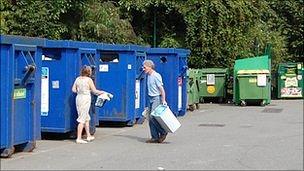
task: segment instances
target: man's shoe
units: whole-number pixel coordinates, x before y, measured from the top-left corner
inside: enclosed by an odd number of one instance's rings
[[[158,140],[152,139],[150,139],[145,142],[147,143],[158,143]]]
[[[166,139],[167,133],[165,134],[160,136],[160,138],[158,140],[159,143],[161,143]]]
[[[89,138],[88,136],[86,140],[89,142],[94,140],[96,138],[94,136],[90,136]]]

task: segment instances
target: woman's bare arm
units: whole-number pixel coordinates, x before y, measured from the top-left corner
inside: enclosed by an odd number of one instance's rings
[[[94,84],[92,79],[90,77],[89,81],[89,85],[91,90],[93,94],[99,95],[104,93],[104,92],[97,89],[96,88]]]

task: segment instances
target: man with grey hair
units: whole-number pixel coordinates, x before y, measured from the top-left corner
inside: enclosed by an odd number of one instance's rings
[[[146,141],[146,143],[162,143],[165,139],[168,133],[164,130],[153,116],[151,116],[151,111],[153,111],[159,104],[167,105],[165,98],[165,91],[164,89],[161,75],[154,70],[155,66],[152,60],[145,60],[143,63],[143,67],[144,71],[147,75],[147,91],[149,99],[148,98],[149,106],[149,114],[148,119],[149,117],[149,123],[150,131],[152,138]]]

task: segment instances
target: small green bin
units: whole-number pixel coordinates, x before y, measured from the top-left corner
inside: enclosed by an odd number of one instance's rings
[[[301,63],[282,63],[278,65],[277,82],[277,94],[279,99],[282,98],[303,98],[303,81],[304,71],[303,64]]]
[[[247,102],[258,102],[263,106],[270,103],[270,97],[271,99],[270,90],[271,82],[270,78],[270,74],[269,70],[239,70],[237,73],[237,83],[239,86],[239,96],[241,104],[241,106],[245,106]]]
[[[199,92],[200,102],[204,102],[204,98],[217,98],[219,102],[222,102],[225,98],[226,100],[227,88],[228,68],[206,68],[200,70],[199,85]]]
[[[192,111],[199,108],[199,93],[198,80],[199,74],[198,76],[199,70],[197,69],[189,69],[187,72],[188,81],[187,84],[187,106],[190,111]]]

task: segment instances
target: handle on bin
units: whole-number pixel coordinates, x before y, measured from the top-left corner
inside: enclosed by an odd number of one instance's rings
[[[92,69],[92,70],[96,68],[96,63],[94,55],[96,54],[88,53],[83,53],[84,56],[87,60],[89,64]]]
[[[25,68],[25,74],[23,78],[22,79],[21,83],[24,85],[28,84],[27,83],[27,82],[32,74],[33,73],[35,72],[36,68],[34,65],[27,65]]]
[[[143,68],[140,68],[140,72],[141,71],[137,78],[135,79],[143,79],[143,77],[144,73],[143,75],[144,72]]]
[[[96,73],[95,75],[96,67],[95,65],[90,65],[91,69],[92,69],[92,73],[91,77],[95,83],[95,77]]]
[[[186,72],[188,68],[187,64],[186,66],[185,64],[182,69],[182,73],[181,71],[180,76],[184,76],[184,75]]]
[[[89,52],[83,52],[82,54],[88,62],[88,64],[91,68],[92,69],[92,73],[91,77],[93,80],[94,82],[95,80],[95,76],[96,64],[95,57],[95,53]]]
[[[31,52],[32,51],[24,50],[22,52],[21,50],[21,55],[24,60],[26,64],[25,68],[24,69],[24,75],[20,82],[16,79],[14,80],[18,83],[17,84],[27,85],[26,84],[30,83],[29,81],[31,77],[36,70],[36,66],[35,64],[34,57]]]

